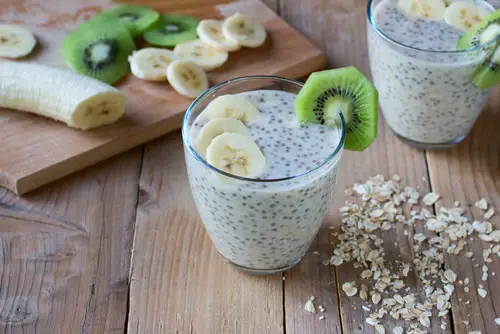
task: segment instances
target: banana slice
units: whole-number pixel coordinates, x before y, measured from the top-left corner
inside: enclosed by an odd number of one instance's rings
[[[250,178],[258,177],[264,171],[266,163],[265,157],[255,142],[250,137],[236,133],[224,133],[213,139],[207,150],[207,162],[218,169],[234,175]]]
[[[446,9],[446,6],[443,0],[400,0],[398,4],[399,9],[404,13],[409,16],[415,18],[419,18],[440,21],[443,19],[444,13]]]
[[[78,74],[66,69],[56,68],[35,64],[12,62],[5,62],[0,67],[0,107],[30,112],[66,123],[69,126],[85,130],[116,122],[124,113],[126,102],[124,94],[114,87],[87,76]]]
[[[0,57],[15,58],[19,58],[27,55],[32,52],[36,44],[36,40],[33,34],[28,30],[24,28],[17,26],[12,25],[0,24]]]
[[[236,119],[244,123],[257,120],[260,116],[260,112],[253,104],[243,97],[235,95],[222,95],[213,100],[205,109],[200,116],[207,121],[223,117]]]
[[[261,46],[265,42],[267,35],[265,28],[258,20],[253,17],[236,13],[226,19],[222,26],[222,34],[228,39],[239,43],[240,45],[253,48]]]
[[[203,157],[205,157],[207,148],[210,144],[214,138],[224,133],[237,133],[246,136],[250,135],[248,128],[240,121],[236,119],[222,117],[224,118],[220,118],[214,119],[205,124],[200,131],[197,138],[195,147],[199,154]]]
[[[190,61],[182,60],[175,60],[169,64],[166,72],[168,81],[170,84],[178,93],[187,97],[196,98],[208,88],[208,79],[206,74],[201,67]]]
[[[174,53],[184,59],[190,60],[198,65],[203,69],[207,71],[217,68],[221,66],[227,61],[228,57],[228,52],[221,50],[215,48],[202,42],[199,38],[195,40],[189,41],[182,43],[176,45],[174,49]]]
[[[168,49],[154,48],[145,48],[138,51],[134,51],[132,55],[128,59],[131,68],[131,72],[137,77],[144,80],[159,81],[167,81],[166,70],[168,66],[172,61],[181,59],[177,55]]]
[[[445,10],[444,14],[444,18],[447,23],[452,26],[463,31],[467,31],[474,25],[484,20],[488,15],[488,11],[472,3],[468,2],[459,1],[453,3]]]
[[[213,47],[217,49],[226,51],[230,52],[232,51],[236,51],[241,48],[237,41],[226,39],[222,33],[222,28],[223,22],[218,20],[202,20],[197,27],[197,33],[199,37],[202,42]]]

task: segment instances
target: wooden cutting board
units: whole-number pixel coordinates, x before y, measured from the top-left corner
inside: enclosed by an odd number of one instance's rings
[[[71,129],[60,123],[33,115],[0,109],[0,185],[21,194],[167,133],[180,127],[182,116],[191,101],[175,93],[167,83],[145,82],[130,75],[116,86],[128,96],[128,104],[125,117],[113,125],[87,132]],[[245,13],[256,16],[265,24],[269,36],[264,46],[254,49],[246,48],[231,54],[227,63],[222,67],[209,73],[210,83],[215,84],[235,77],[259,74],[276,75],[293,78],[301,77],[324,66],[324,58],[320,51],[261,2],[250,0],[218,5],[200,5],[195,2],[169,1],[152,5],[161,12],[183,12],[199,18],[224,18],[236,12]],[[35,33],[39,43],[34,55],[24,61],[41,63],[57,66],[65,66],[58,49],[67,31],[114,3],[97,0],[64,0],[14,1],[0,0],[0,22],[23,25]]]

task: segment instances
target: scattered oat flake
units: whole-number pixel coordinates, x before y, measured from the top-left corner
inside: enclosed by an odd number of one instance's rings
[[[393,334],[403,334],[403,332],[404,332],[402,327],[401,326],[397,326],[393,328]]]
[[[385,329],[383,325],[379,324],[377,324],[376,326],[375,324],[375,329],[376,329],[378,333],[383,334],[385,334]]]
[[[488,204],[485,198],[481,198],[480,200],[475,203],[475,206],[480,209],[486,211],[488,208]]]
[[[452,283],[456,281],[457,277],[456,273],[452,270],[451,269],[447,269],[444,273],[444,277],[450,282]]]
[[[500,325],[500,318],[496,318],[495,321],[496,324],[499,325]]]
[[[321,317],[320,315],[318,319],[320,320],[324,320],[325,318],[325,316],[321,315]]]
[[[484,288],[480,287],[477,290],[477,291],[480,297],[481,296],[483,298],[485,298],[487,296],[487,292]]]
[[[423,201],[425,205],[430,206],[437,202],[439,200],[440,196],[439,194],[432,192],[430,192],[423,197],[422,201]]]
[[[484,218],[486,219],[490,219],[495,213],[494,209],[492,208],[491,208],[484,214]]]
[[[310,299],[305,303],[304,308],[307,312],[314,313],[316,313],[316,309],[312,300],[313,299]]]
[[[355,285],[356,285],[356,282],[352,281],[354,282],[347,282],[342,285],[342,289],[346,294],[346,295],[350,297],[356,295],[358,290],[357,289]]]
[[[482,334],[482,332],[480,331],[471,331],[467,334]]]

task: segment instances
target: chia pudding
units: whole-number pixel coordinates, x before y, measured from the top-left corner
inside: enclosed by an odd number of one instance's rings
[[[435,21],[412,18],[401,12],[398,6],[398,0],[373,1],[369,10],[368,39],[370,65],[374,83],[379,92],[379,100],[385,120],[396,134],[417,146],[424,147],[445,147],[461,141],[469,132],[486,101],[489,91],[477,88],[472,82],[473,73],[488,55],[483,50],[456,52],[457,41],[463,32],[449,25],[444,21]],[[475,3],[489,10],[494,9],[485,2],[479,1]]]
[[[299,261],[307,251],[322,223],[336,183],[340,157],[342,152],[341,143],[341,129],[334,129],[318,124],[300,125],[295,118],[294,102],[296,94],[290,92],[274,90],[256,90],[237,94],[244,97],[258,108],[261,114],[258,120],[247,123],[250,135],[260,148],[266,158],[266,168],[259,178],[251,181],[230,180],[207,167],[207,163],[196,157],[186,147],[186,159],[188,174],[193,195],[199,213],[206,229],[217,250],[229,261],[242,269],[255,273],[269,273],[288,269]],[[194,141],[204,123],[199,117],[193,121],[188,130],[191,140]]]

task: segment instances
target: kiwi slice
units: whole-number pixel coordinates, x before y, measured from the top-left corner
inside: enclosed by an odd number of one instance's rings
[[[473,83],[479,88],[483,89],[500,84],[500,45],[487,62],[480,67],[476,73],[473,79]]]
[[[120,20],[130,32],[132,35],[137,36],[141,34],[146,30],[160,18],[160,14],[149,7],[144,6],[121,4],[106,10],[98,15],[103,16],[110,18],[115,18]]]
[[[460,37],[457,43],[457,50],[463,50],[481,45],[487,43],[492,40],[496,38],[500,32],[500,9],[489,14],[485,20],[473,26],[470,30]]]
[[[135,48],[135,43],[130,33],[123,25],[99,19],[84,23],[74,31],[67,35],[61,46],[61,53],[67,65],[75,72],[90,76],[107,83],[112,84],[118,81],[129,72],[128,57]]]
[[[378,92],[369,80],[355,67],[347,67],[312,73],[295,99],[296,116],[299,123],[318,123],[333,127],[338,126],[340,119],[339,114],[341,111],[346,123],[346,133],[345,148],[349,150],[362,151],[369,147],[376,137],[378,121]]]
[[[178,15],[164,15],[143,34],[143,38],[149,43],[153,45],[169,47],[173,47],[179,43],[195,39],[197,38],[196,28],[199,22],[198,20],[190,16]]]

